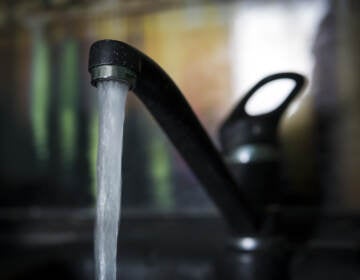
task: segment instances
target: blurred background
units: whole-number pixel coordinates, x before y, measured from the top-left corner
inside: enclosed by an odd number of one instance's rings
[[[295,224],[300,220],[312,219],[312,212],[319,208],[326,213],[340,219],[341,229],[335,233],[330,230],[327,221],[315,227],[313,234],[318,240],[357,248],[359,238],[357,217],[360,203],[360,105],[359,84],[360,4],[355,0],[334,1],[318,0],[237,0],[208,0],[99,1],[85,0],[1,0],[0,5],[0,221],[0,279],[93,279],[93,253],[92,244],[97,142],[97,100],[87,69],[89,47],[94,41],[107,38],[124,41],[138,48],[158,62],[178,85],[217,147],[219,126],[245,92],[266,75],[288,71],[298,72],[309,78],[306,90],[287,110],[281,123],[280,137],[284,154],[284,163],[293,204],[301,205],[301,218],[290,215],[290,224]],[[226,228],[215,207],[194,176],[141,103],[131,93],[128,97],[124,136],[123,197],[123,217],[119,238],[119,275],[124,279],[207,279],[214,259],[223,245],[226,235]]]

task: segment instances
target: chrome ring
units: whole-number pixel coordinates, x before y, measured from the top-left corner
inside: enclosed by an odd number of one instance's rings
[[[100,65],[90,69],[91,77],[91,81],[92,85],[96,86],[97,82],[101,81],[112,80],[123,82],[129,84],[130,89],[134,88],[136,80],[136,74],[125,67],[117,65]]]

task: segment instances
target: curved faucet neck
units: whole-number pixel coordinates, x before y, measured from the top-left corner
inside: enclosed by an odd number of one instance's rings
[[[89,72],[101,65],[118,65],[126,67],[135,73],[136,81],[132,90],[138,96],[154,117],[197,177],[232,229],[235,233],[254,232],[260,223],[261,214],[243,194],[231,176],[221,157],[194,113],[177,86],[161,67],[140,51],[124,43],[116,41],[105,40],[94,43],[90,51]],[[96,86],[96,81],[92,81]]]

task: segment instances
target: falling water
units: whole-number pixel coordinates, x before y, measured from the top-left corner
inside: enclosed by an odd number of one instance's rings
[[[117,240],[121,201],[121,167],[123,136],[123,129],[126,98],[129,89],[127,85],[114,81],[105,81],[98,84],[99,114],[99,138],[97,168],[97,184],[98,188],[97,195],[97,205],[95,235],[95,254],[96,280],[116,280],[116,268]]]

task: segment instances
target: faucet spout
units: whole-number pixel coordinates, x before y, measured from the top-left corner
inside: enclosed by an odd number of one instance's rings
[[[102,40],[94,43],[91,47],[89,61],[89,71],[91,75],[91,82],[95,87],[98,81],[105,80],[116,80],[128,82],[132,90],[141,100],[157,121],[187,163],[220,211],[234,233],[253,233],[259,225],[263,216],[243,194],[230,174],[220,155],[180,91],[170,77],[154,61],[138,50],[122,42],[110,40]]]

